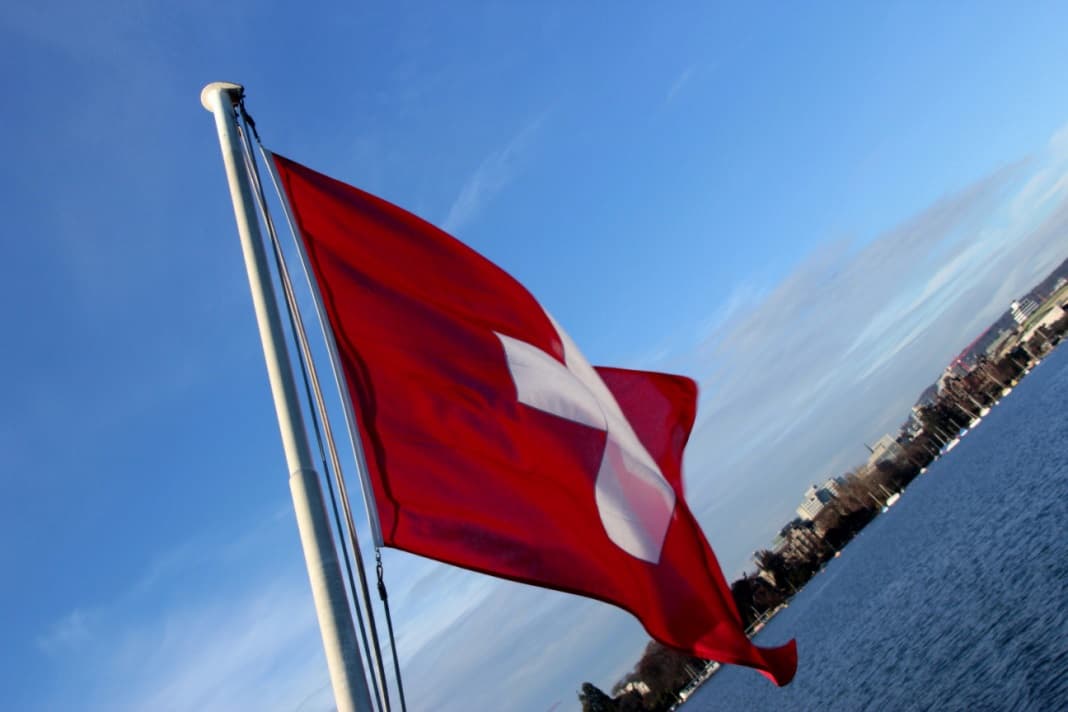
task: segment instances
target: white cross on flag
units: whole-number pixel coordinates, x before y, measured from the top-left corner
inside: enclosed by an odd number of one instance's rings
[[[517,392],[519,402],[605,432],[606,440],[595,483],[595,498],[602,523],[609,538],[624,551],[640,559],[653,563],[658,563],[664,538],[674,510],[675,494],[656,463],[642,444],[611,393],[565,332],[552,320],[564,347],[563,363],[530,344],[499,334]]]
[[[696,413],[696,385],[680,376],[591,366],[568,336],[516,280],[454,238],[398,207],[276,155],[274,160],[309,258],[334,333],[367,460],[385,544],[489,574],[603,600],[632,612],[657,641],[701,657],[757,668],[780,685],[789,682],[797,668],[794,641],[778,648],[755,648],[745,636],[726,581],[682,494],[681,455]]]

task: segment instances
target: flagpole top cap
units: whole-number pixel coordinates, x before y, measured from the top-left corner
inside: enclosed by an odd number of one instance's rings
[[[200,96],[202,106],[209,112],[214,112],[214,105],[212,98],[216,95],[228,95],[232,103],[236,105],[242,96],[244,89],[242,85],[230,82],[214,82],[206,85],[202,90]]]

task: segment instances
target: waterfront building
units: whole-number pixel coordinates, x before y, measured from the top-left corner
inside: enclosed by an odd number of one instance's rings
[[[870,447],[871,454],[868,460],[868,467],[874,467],[880,462],[893,459],[902,455],[903,449],[893,436],[886,434],[875,443],[875,445]]]
[[[821,545],[819,538],[810,521],[800,518],[794,520],[783,527],[773,541],[772,551],[780,555],[787,561],[805,559],[811,556]],[[762,570],[761,561],[757,558],[758,569]],[[769,583],[774,581],[773,575]],[[772,584],[778,586],[781,582]],[[768,580],[766,575],[764,580]]]
[[[834,499],[834,495],[826,489],[812,485],[806,490],[804,498],[801,504],[796,510],[797,513],[802,520],[812,521],[819,513],[823,509],[824,505]]]
[[[1029,341],[1040,328],[1050,326],[1064,317],[1066,313],[1065,309],[1059,306],[1054,306],[1036,323],[1029,328],[1021,337],[1020,341],[1025,342]]]
[[[920,395],[912,409],[913,413],[917,414],[920,409],[937,401],[938,391],[938,384],[934,383],[927,387]]]
[[[618,696],[622,696],[632,691],[634,691],[643,696],[650,693],[651,689],[645,681],[641,680],[634,680],[629,682],[619,690]]]
[[[1007,342],[1014,332],[1007,330],[1000,333],[998,337],[985,349],[985,354],[989,357],[997,358],[1000,354],[1002,348]]]
[[[830,493],[831,496],[837,498],[840,492],[839,485],[840,487],[840,482],[838,478],[830,478],[823,484],[822,489]]]
[[[1011,303],[1010,308],[1013,317],[1017,324],[1023,324],[1031,314],[1037,310],[1039,306],[1034,300],[1025,297]]]

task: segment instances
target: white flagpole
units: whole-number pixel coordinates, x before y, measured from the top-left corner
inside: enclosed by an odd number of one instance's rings
[[[262,239],[260,233],[249,179],[237,135],[234,109],[244,89],[238,84],[217,82],[206,85],[201,94],[201,104],[214,115],[247,271],[284,449],[290,473],[290,487],[338,712],[372,712],[371,701],[341,570],[317,474],[314,467]]]

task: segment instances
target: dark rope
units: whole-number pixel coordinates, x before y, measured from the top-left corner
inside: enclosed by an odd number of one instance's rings
[[[245,104],[245,90],[242,88],[238,103],[238,107],[242,119],[251,131],[257,143],[263,145],[255,125],[255,122],[247,110]],[[259,179],[257,175],[257,184]]]
[[[378,589],[385,613],[390,646],[397,682],[402,712],[406,712],[406,704],[401,677],[398,653],[396,645],[390,610],[388,602],[388,594],[384,579],[383,566],[380,549],[376,547],[375,552]]]

